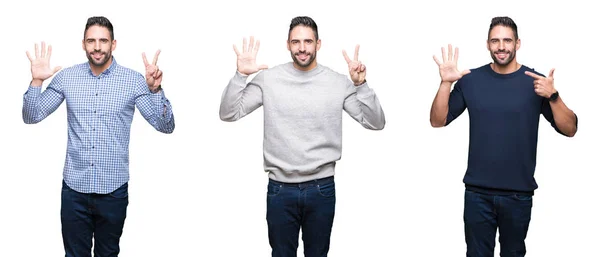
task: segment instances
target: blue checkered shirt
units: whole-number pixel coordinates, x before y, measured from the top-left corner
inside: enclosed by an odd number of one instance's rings
[[[97,76],[92,73],[89,63],[78,64],[58,72],[44,91],[39,87],[30,86],[23,97],[23,119],[26,124],[34,124],[40,122],[52,113],[66,100],[68,128],[68,142],[63,177],[67,185],[78,192],[106,194],[117,189],[129,180],[129,151],[130,129],[136,105],[143,118],[157,130],[164,133],[172,133],[175,127],[171,104],[162,91],[152,94],[149,89],[143,75],[131,69],[118,65],[114,57],[109,68]]]

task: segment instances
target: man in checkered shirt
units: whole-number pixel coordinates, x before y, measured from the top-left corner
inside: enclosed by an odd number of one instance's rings
[[[66,256],[92,256],[92,239],[94,239],[94,256],[117,256],[128,204],[129,150],[130,128],[136,106],[142,116],[157,130],[163,133],[172,133],[175,126],[171,105],[161,87],[162,73],[156,64],[160,51],[156,52],[152,64],[147,61],[145,54],[142,55],[146,71],[145,77],[140,73],[118,64],[111,52],[116,49],[112,23],[106,17],[91,17],[87,20],[82,45],[89,61],[63,69],[50,67],[51,47],[41,43],[41,50],[35,44],[35,57],[26,52],[31,64],[32,80],[23,98],[23,119],[26,124],[36,124],[52,114],[66,99],[68,127],[68,143],[63,174],[61,210],[62,234]],[[43,92],[41,88],[44,80],[55,76]]]

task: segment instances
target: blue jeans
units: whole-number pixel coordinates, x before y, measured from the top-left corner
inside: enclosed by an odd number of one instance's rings
[[[267,217],[269,241],[272,251],[272,257],[296,257],[299,240],[299,231],[302,227],[302,238],[304,245],[304,256],[309,257],[326,257],[329,251],[330,239],[334,217],[336,199],[334,177],[320,179],[301,183],[282,183],[270,179],[268,184],[267,201]]]
[[[513,194],[509,195],[489,195],[467,190],[465,192],[464,214],[465,236],[467,247],[467,257],[493,257],[497,228],[499,234],[500,252],[500,256],[505,257],[524,257],[526,252],[525,240],[531,218],[532,200],[532,195]]]
[[[117,257],[120,250],[119,241],[122,233],[126,215],[126,211],[128,204],[128,183],[125,184],[111,193],[107,194],[88,194],[76,192],[72,189],[63,181],[62,191],[61,210],[62,234],[66,257],[91,257],[92,247],[92,237],[94,240],[94,247],[93,251],[95,257]]]

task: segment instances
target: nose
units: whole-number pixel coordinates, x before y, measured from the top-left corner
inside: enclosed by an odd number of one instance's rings
[[[100,42],[99,41],[95,41],[94,46],[94,50],[100,50]]]
[[[500,41],[499,46],[499,50],[504,50],[505,48],[505,42],[504,41]]]
[[[305,51],[305,46],[304,42],[301,42],[299,48],[300,51]]]

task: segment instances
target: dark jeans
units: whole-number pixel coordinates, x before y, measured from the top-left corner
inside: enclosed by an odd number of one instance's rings
[[[335,185],[333,177],[299,183],[282,183],[269,179],[267,198],[267,218],[269,239],[273,257],[296,257],[299,240],[299,231],[302,227],[302,238],[304,245],[304,256],[309,257],[324,257],[328,255],[331,234],[335,211]]]
[[[113,192],[108,194],[91,194],[79,193],[68,187],[63,180],[61,210],[62,233],[66,257],[91,257],[92,247],[92,237],[94,240],[94,247],[93,251],[95,257],[117,257],[120,250],[119,241],[122,233],[126,215],[126,211],[128,204],[128,183],[125,184]]]
[[[508,195],[489,195],[467,190],[465,192],[464,214],[465,236],[467,247],[467,257],[493,257],[497,228],[499,234],[500,252],[500,256],[505,257],[524,257],[526,252],[525,241],[531,217],[532,201],[532,196],[516,194]]]

